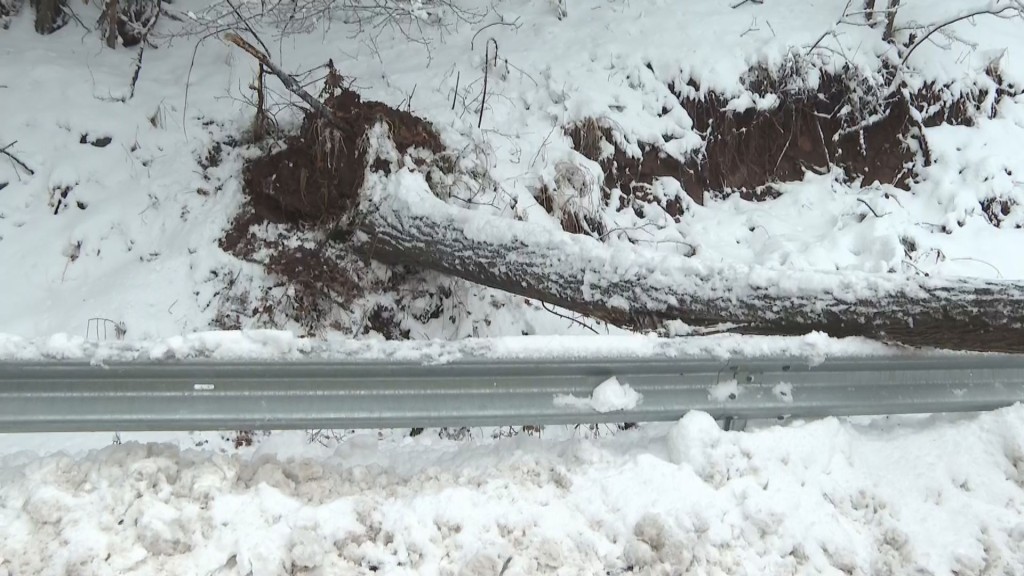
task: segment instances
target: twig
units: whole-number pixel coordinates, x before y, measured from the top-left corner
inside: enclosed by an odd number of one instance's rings
[[[265,54],[269,54],[271,51],[257,34],[246,18],[242,16],[242,15],[236,6],[229,0],[225,0],[230,7],[239,19],[239,20],[253,36],[263,49]]]
[[[454,92],[453,96],[453,100],[451,109],[454,111],[456,107],[456,104],[458,96],[459,85],[461,77],[461,71],[457,71],[457,78]]]
[[[68,5],[59,6],[63,12],[68,15],[73,19],[84,29],[88,32],[92,32],[91,28],[86,25],[80,18],[74,10]]]
[[[511,22],[506,22],[503,20],[496,22],[491,23],[486,25],[482,27],[475,33],[471,39],[471,51],[474,50],[474,46],[475,40],[480,33],[489,28],[495,26],[507,26],[517,28],[520,26],[519,22],[520,18],[518,17]]]
[[[203,35],[198,41],[193,48],[188,72],[186,77],[184,97],[184,104],[182,110],[182,127],[183,133],[187,137],[187,114],[190,85],[190,80],[194,67],[199,48],[208,38],[215,36],[221,32],[221,30],[215,30]]]
[[[740,0],[739,2],[734,4],[729,7],[735,9],[740,7],[748,3],[757,4],[763,4],[763,0]]]
[[[1,153],[7,156],[23,169],[28,172],[29,175],[35,175],[35,171],[33,170],[8,150],[18,142],[14,141],[0,149],[0,153]]]
[[[483,90],[481,98],[481,102],[478,119],[478,130],[482,125],[482,121],[486,103],[488,83],[490,63],[490,45],[492,41],[495,46],[495,60],[497,57],[498,45],[496,40],[490,37],[485,47],[485,64],[483,86]]]
[[[233,32],[227,32],[224,36],[225,40],[241,48],[252,56],[283,83],[285,88],[297,96],[307,104],[316,112],[329,120],[333,120],[333,115],[329,108],[307,91],[292,77],[272,62],[266,54],[261,52],[251,44]]]
[[[857,198],[858,201],[866,206],[877,219],[889,214],[879,214],[868,202],[861,198]]]
[[[740,37],[743,37],[749,33],[761,30],[755,26],[757,21],[755,17],[751,23],[747,30],[740,34]]]
[[[131,81],[129,93],[127,100],[131,100],[135,94],[136,86],[140,76],[146,41],[143,41],[139,48],[135,63],[135,67]]]
[[[968,261],[986,265],[993,269],[996,273],[999,278],[1003,278],[1001,271],[994,265],[986,261],[980,259],[969,257],[959,257],[955,258],[949,258],[946,260],[950,262],[963,261]]]
[[[951,18],[935,26],[930,30],[921,36],[907,51],[900,63],[900,68],[904,67],[911,54],[934,33],[957,22],[977,16],[987,14],[997,16],[1009,10],[1015,10],[1020,14],[1024,15],[1024,3],[1016,3],[1017,5],[1008,5],[998,9],[982,9]]]
[[[841,23],[847,18],[849,9],[853,0],[848,0],[845,6],[842,14],[837,22],[827,30],[820,35],[807,51],[806,54],[811,54],[828,35],[835,34],[836,26]]]
[[[600,334],[596,329],[589,325],[578,319],[559,312],[553,308],[552,308],[545,302],[539,301],[544,310],[558,317],[569,321],[589,330],[595,334]]]

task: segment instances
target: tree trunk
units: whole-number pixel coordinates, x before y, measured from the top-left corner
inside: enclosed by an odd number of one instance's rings
[[[886,27],[883,34],[883,40],[888,43],[893,43],[895,32],[895,22],[900,3],[900,0],[889,0],[886,15]]]
[[[101,14],[99,23],[103,36],[104,42],[107,47],[112,49],[116,48],[118,36],[118,22],[119,4],[118,0],[106,0]]]
[[[419,177],[393,178],[372,197],[364,200],[360,231],[349,240],[359,254],[391,265],[413,265],[558,306],[631,330],[658,330],[672,320],[692,326],[724,326],[726,331],[750,334],[799,335],[818,330],[835,337],[859,336],[906,345],[993,352],[1024,352],[1024,284],[857,273],[793,272],[734,266],[706,266],[686,258],[627,245],[610,246],[591,238],[451,206],[432,196]]]
[[[875,8],[876,0],[865,0],[864,7],[864,14],[865,20],[868,25],[874,26],[876,23],[876,15]]]

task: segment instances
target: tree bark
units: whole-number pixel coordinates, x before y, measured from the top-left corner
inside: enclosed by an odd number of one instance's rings
[[[100,17],[100,27],[103,32],[104,42],[107,47],[112,49],[116,48],[118,36],[118,31],[117,27],[118,21],[119,4],[118,0],[106,0],[103,10]]]
[[[818,330],[835,337],[860,336],[904,345],[990,352],[1024,353],[1024,284],[965,279],[937,279],[929,277],[856,273],[799,272],[732,266],[706,266],[681,256],[654,252],[629,245],[610,246],[588,237],[550,230],[546,227],[454,207],[434,197],[410,177],[364,201],[359,232],[348,240],[359,254],[387,264],[421,267],[561,307],[631,330],[654,330],[673,320],[700,327],[726,326],[724,331],[765,335],[802,335]]]
[[[900,3],[900,0],[889,0],[886,15],[886,26],[883,35],[883,40],[888,43],[893,43],[895,32],[895,22]]]
[[[876,23],[876,13],[875,8],[876,0],[865,0],[864,5],[864,14],[865,20],[868,25],[874,26]]]

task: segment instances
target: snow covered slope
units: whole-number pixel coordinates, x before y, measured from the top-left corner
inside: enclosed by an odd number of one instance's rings
[[[203,41],[182,32],[229,19],[227,5],[178,0],[159,23],[129,99],[136,50],[100,50],[100,41],[73,22],[49,38],[35,35],[27,6],[0,34],[0,143],[32,169],[35,176],[0,156],[0,264],[5,282],[0,308],[0,331],[31,339],[62,333],[102,340],[116,338],[153,339],[222,327],[224,310],[234,310],[241,328],[300,329],[286,318],[255,313],[256,295],[279,301],[288,291],[260,268],[224,252],[217,243],[244,201],[238,177],[242,160],[258,150],[242,145],[252,121],[253,59],[214,36]],[[573,150],[564,128],[589,118],[601,119],[627,148],[652,141],[674,155],[700,145],[700,137],[671,87],[690,82],[733,98],[729,107],[759,106],[741,86],[741,75],[755,64],[770,67],[805,62],[827,71],[850,65],[870,81],[895,50],[843,0],[748,2],[734,8],[726,1],[632,3],[574,0],[561,20],[552,2],[509,0],[492,3],[412,3],[414,17],[383,23],[304,18],[307,29],[285,34],[269,19],[258,22],[276,61],[287,70],[301,72],[331,59],[359,92],[433,121],[447,145],[476,167],[487,185],[453,186],[451,199],[504,215],[559,226],[538,202],[536,190],[559,183],[567,164],[591,170],[597,166]],[[803,181],[779,185],[779,199],[758,203],[708,194],[702,206],[688,201],[678,219],[653,209],[642,215],[597,204],[594,196],[573,199],[576,208],[604,218],[610,241],[629,242],[673,253],[694,254],[695,263],[757,265],[786,271],[839,270],[1024,279],[1024,263],[1015,255],[1021,240],[1024,162],[1017,145],[1024,137],[1024,96],[1003,98],[993,117],[969,126],[940,125],[926,130],[932,160],[907,191],[872,182],[849,182],[837,174],[807,174]],[[905,79],[912,88],[935,82],[945,99],[993,86],[986,71],[997,70],[1006,85],[1024,86],[1022,21],[981,15],[937,32],[910,56]],[[437,319],[398,318],[413,339],[587,332],[585,328],[534,303],[456,281]],[[905,1],[898,22],[904,35],[977,7],[976,2]],[[404,296],[384,293],[337,312],[326,332],[358,333],[374,304]],[[296,111],[281,104],[293,98],[270,79],[271,109],[282,129],[295,128]],[[1000,228],[985,213],[986,201],[1006,203]],[[483,90],[485,54],[496,49],[500,66],[489,65],[487,94]],[[670,182],[659,182],[657,194],[679,194]],[[96,6],[76,8],[89,23]],[[604,334],[610,328],[587,323]]]

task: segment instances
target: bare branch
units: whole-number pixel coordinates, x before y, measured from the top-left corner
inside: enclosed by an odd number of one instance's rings
[[[269,56],[265,54],[234,32],[229,32],[224,35],[224,39],[242,49],[251,55],[267,70],[279,79],[286,88],[301,99],[317,113],[328,119],[333,119],[333,114],[328,107],[302,87],[300,83],[270,60]]]
[[[0,153],[1,153],[7,156],[18,165],[23,169],[29,173],[29,175],[33,175],[36,173],[31,168],[18,158],[12,153],[7,151],[17,143],[17,141],[14,141],[0,149]]]
[[[944,28],[961,21],[981,15],[1000,15],[1011,10],[1017,13],[1017,15],[1024,15],[1024,1],[1020,0],[1013,0],[1013,5],[1007,5],[1000,8],[986,8],[975,10],[952,17],[934,26],[920,37],[915,43],[911,45],[901,60],[900,67],[904,67],[912,53],[931,36]]]

